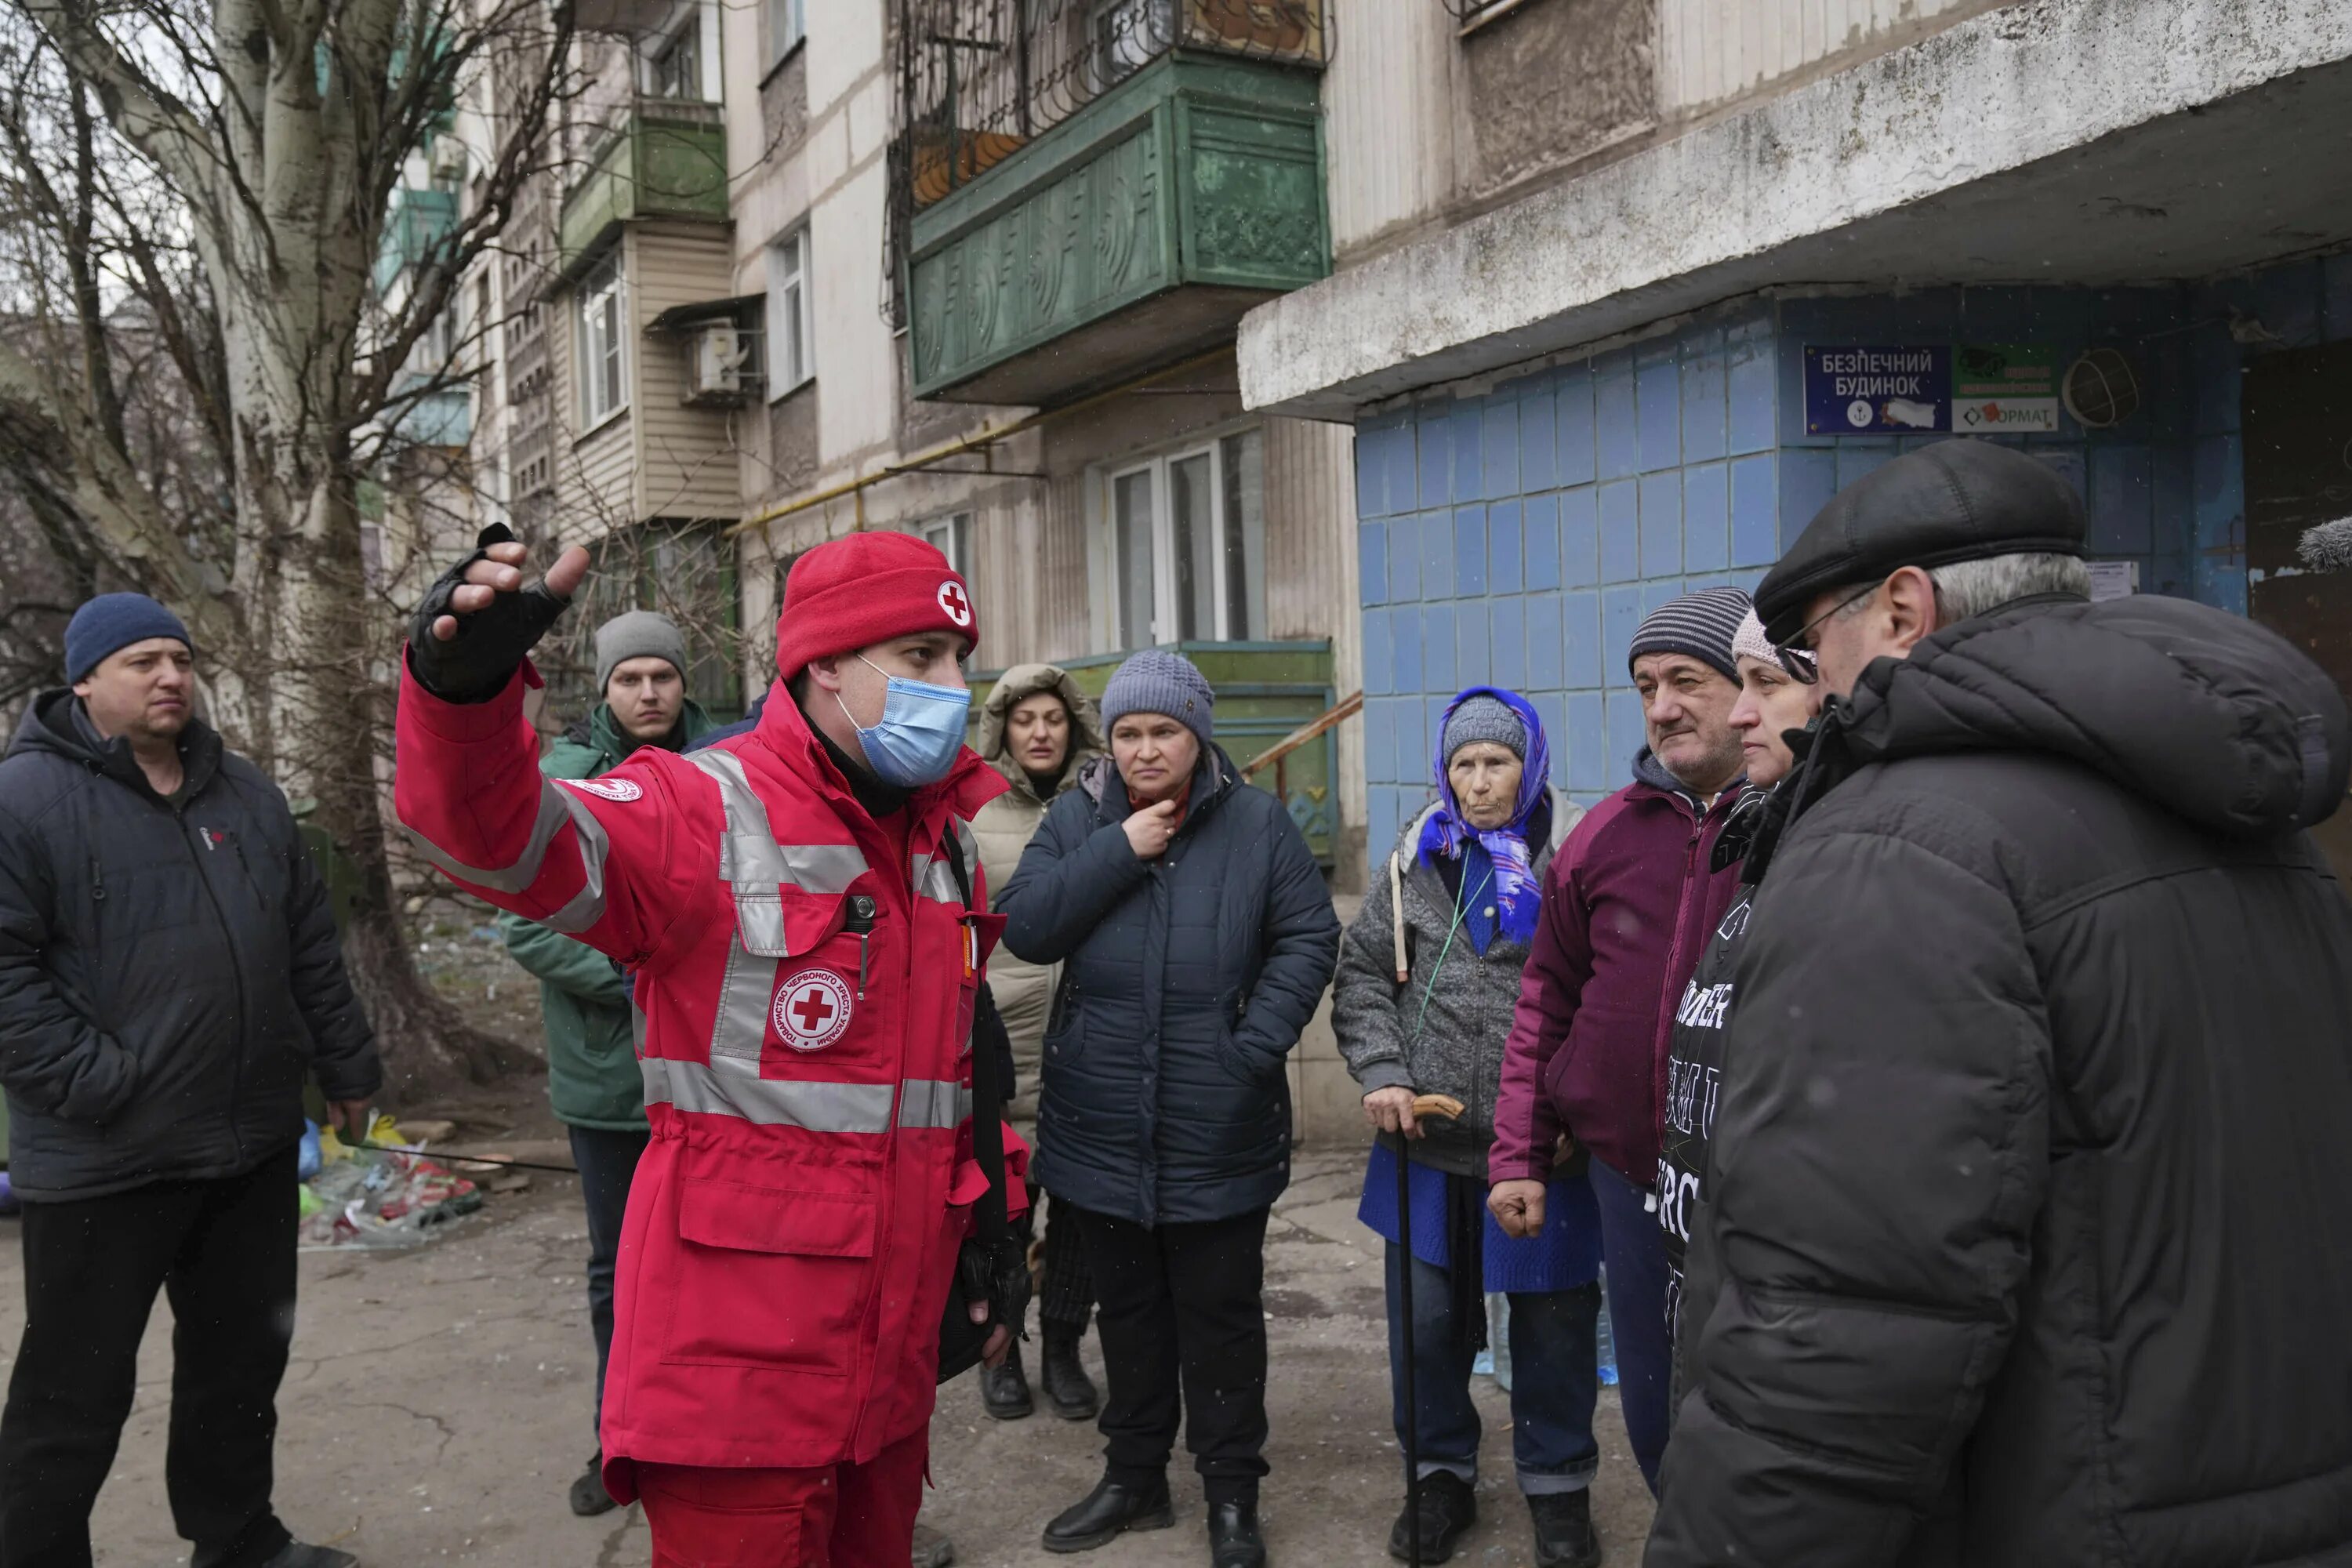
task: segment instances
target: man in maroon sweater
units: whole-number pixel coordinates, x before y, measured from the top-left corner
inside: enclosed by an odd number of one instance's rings
[[[1588,1150],[1601,1216],[1609,1300],[1629,1441],[1652,1488],[1667,1436],[1672,1343],[1664,1315],[1666,1264],[1660,1229],[1649,1209],[1659,1152],[1672,1008],[1737,886],[1737,865],[1710,873],[1710,854],[1738,789],[1741,751],[1727,719],[1738,691],[1731,641],[1750,604],[1746,593],[1727,587],[1694,593],[1663,605],[1643,622],[1629,648],[1632,675],[1643,701],[1648,745],[1634,762],[1635,781],[1585,814],[1552,861],[1505,1058],[1489,1165],[1489,1207],[1507,1234],[1533,1236],[1542,1226],[1545,1182],[1561,1133]]]

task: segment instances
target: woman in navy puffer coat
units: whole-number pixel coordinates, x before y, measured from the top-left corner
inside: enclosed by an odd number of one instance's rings
[[[1065,965],[1044,1044],[1035,1177],[1077,1213],[1098,1288],[1108,1395],[1101,1420],[1108,1464],[1101,1485],[1046,1527],[1047,1546],[1075,1552],[1171,1519],[1165,1472],[1178,1425],[1180,1379],[1191,1447],[1204,1482],[1215,1568],[1254,1568],[1264,1560],[1255,1513],[1266,1427],[1261,1252],[1269,1207],[1287,1182],[1291,1106],[1283,1064],[1334,973],[1340,931],[1320,869],[1280,801],[1249,784],[1211,738],[1213,692],[1190,661],[1155,649],[1130,658],[1108,684],[1102,706],[1113,749],[1055,801],[994,906],[1007,919],[1004,944],[1024,960]]]

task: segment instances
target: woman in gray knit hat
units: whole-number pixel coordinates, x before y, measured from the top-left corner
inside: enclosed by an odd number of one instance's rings
[[[1287,1183],[1291,1107],[1284,1064],[1332,974],[1340,931],[1321,871],[1283,804],[1247,783],[1213,739],[1213,692],[1199,670],[1178,654],[1147,649],[1114,674],[1100,705],[1112,752],[1081,767],[1076,786],[1057,795],[994,906],[1007,919],[1003,944],[1025,961],[1063,966],[1045,1039],[1034,1178],[1075,1215],[1093,1268],[1108,1390],[1099,1426],[1107,1439],[1105,1475],[1091,1493],[1045,1527],[1048,1550],[1076,1552],[1173,1521],[1166,1472],[1181,1411],[1207,1501],[1212,1568],[1257,1568],[1266,1561],[1255,1513],[1267,1430],[1262,1250],[1270,1206]]]
[[[1516,692],[1477,686],[1459,694],[1445,712],[1433,764],[1438,799],[1406,825],[1342,944],[1332,1024],[1379,1137],[1370,1159],[1359,1218],[1385,1239],[1393,1404],[1400,1444],[1415,1426],[1420,1562],[1444,1563],[1475,1521],[1481,1423],[1469,1389],[1474,1359],[1486,1342],[1486,1294],[1503,1293],[1508,1300],[1515,1479],[1528,1505],[1539,1568],[1590,1568],[1601,1560],[1588,1502],[1600,1456],[1591,1424],[1598,1394],[1599,1212],[1581,1162],[1552,1172],[1540,1233],[1509,1237],[1486,1208],[1487,1160],[1502,1067],[1553,851],[1583,814],[1550,789],[1547,737],[1533,707]],[[1422,1094],[1448,1095],[1465,1108],[1458,1119],[1420,1120],[1412,1107]],[[1398,1159],[1410,1152],[1411,1256],[1399,1220]],[[1390,1531],[1390,1554],[1407,1559],[1413,1509],[1407,1507]],[[1402,1356],[1409,1338],[1416,1363],[1408,1386]],[[1412,1274],[1411,1321],[1403,1311],[1405,1270]]]

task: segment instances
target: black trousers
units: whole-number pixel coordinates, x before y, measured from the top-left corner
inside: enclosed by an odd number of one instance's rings
[[[1033,1188],[1033,1208],[1042,1202],[1045,1207],[1044,1278],[1039,1296],[1039,1318],[1047,1337],[1076,1339],[1084,1334],[1090,1316],[1094,1289],[1085,1241],[1078,1230],[1074,1205],[1047,1199],[1042,1189]]]
[[[592,1412],[592,1430],[601,1431],[601,1407],[614,1329],[616,1262],[626,1204],[636,1166],[650,1142],[648,1131],[611,1131],[572,1126],[567,1129],[581,1182],[591,1247],[585,1276],[592,1327],[597,1355],[594,1406]]]
[[[168,1295],[176,1326],[165,1480],[177,1532],[194,1543],[192,1568],[257,1568],[290,1539],[271,1509],[276,1394],[287,1363],[296,1310],[297,1151],[291,1146],[247,1174],[220,1180],[168,1182],[88,1200],[26,1203],[21,1221],[27,1318],[0,1425],[0,1568],[91,1568],[89,1515],[113,1461],[134,1395],[139,1349],[159,1287]]]
[[[1209,1503],[1255,1500],[1265,1465],[1267,1345],[1263,1308],[1263,1248],[1269,1211],[1264,1207],[1222,1220],[1150,1227],[1071,1205],[1086,1242],[1098,1301],[1097,1321],[1108,1386],[1101,1420],[1109,1477],[1132,1485],[1146,1485],[1164,1474],[1181,1421]]]

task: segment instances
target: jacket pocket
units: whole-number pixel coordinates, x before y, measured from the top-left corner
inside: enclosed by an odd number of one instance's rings
[[[803,957],[860,917],[870,933],[875,910],[873,898],[865,895],[814,894],[788,885],[745,882],[731,885],[738,921],[738,940],[746,952],[761,957]]]
[[[1285,1058],[1280,1056],[1267,1058],[1240,1045],[1232,1026],[1221,1023],[1215,1048],[1220,1066],[1239,1084],[1254,1089],[1267,1087],[1283,1074]]]
[[[681,1183],[677,1215],[679,1243],[663,1360],[670,1363],[733,1365],[832,1376],[847,1374],[868,1292],[877,1220],[876,1203],[866,1197],[689,1180]]]

